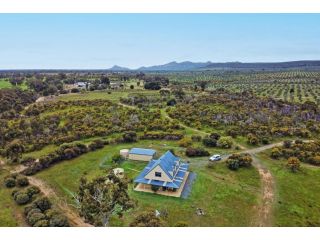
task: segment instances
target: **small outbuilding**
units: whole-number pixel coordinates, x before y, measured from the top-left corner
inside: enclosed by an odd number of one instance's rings
[[[129,152],[129,159],[132,160],[145,161],[149,161],[155,158],[156,151],[152,149],[136,148],[132,148]]]

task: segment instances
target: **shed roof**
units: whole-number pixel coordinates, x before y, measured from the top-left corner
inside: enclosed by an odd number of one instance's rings
[[[156,153],[156,151],[152,149],[136,148],[132,148],[129,152],[129,154],[147,155],[152,156]]]

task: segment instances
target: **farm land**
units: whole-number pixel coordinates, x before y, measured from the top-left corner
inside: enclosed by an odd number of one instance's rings
[[[119,215],[112,215],[108,226],[129,226],[142,212],[159,210],[162,214],[163,226],[320,226],[317,181],[320,163],[315,160],[305,162],[306,156],[297,156],[301,166],[294,172],[287,167],[288,157],[284,155],[275,160],[271,155],[275,148],[282,146],[284,142],[299,140],[313,142],[319,138],[320,124],[319,114],[320,72],[288,71],[289,72],[206,72],[157,73],[145,75],[111,73],[105,74],[91,74],[58,73],[27,75],[22,81],[29,93],[13,86],[10,82],[1,80],[4,91],[2,95],[11,107],[3,105],[0,112],[1,126],[0,130],[1,168],[1,183],[9,173],[18,170],[23,173],[27,169],[30,183],[36,184],[61,212],[66,209],[71,213],[66,215],[73,226],[83,226],[77,210],[74,197],[79,189],[80,180],[83,176],[90,180],[102,176],[115,167],[123,168],[126,176],[129,180],[128,191],[129,197],[136,203],[135,207]],[[185,161],[190,163],[190,170],[197,175],[187,199],[173,198],[149,193],[135,192],[132,181],[145,166],[145,162],[127,160],[116,164],[112,159],[122,149],[129,149],[133,147],[151,148],[157,150],[157,157],[170,149]],[[1,185],[0,192],[1,206],[9,206],[1,211],[0,226],[27,226],[23,213],[25,209],[15,203],[11,195],[12,190]],[[52,157],[59,149],[76,145],[80,148],[85,148],[101,140],[104,145],[97,149],[84,151],[62,161],[50,162],[48,156]],[[234,153],[249,153],[253,159],[252,166],[231,170],[227,167],[228,157]],[[222,161],[209,163],[207,156],[187,156],[187,148],[201,149],[212,154],[222,154]],[[63,84],[73,84],[74,80],[91,82],[92,89],[72,90],[66,93]],[[8,146],[16,141],[24,148],[17,157],[6,154]],[[148,89],[144,89],[145,83],[160,82],[160,90],[156,85]],[[119,82],[122,86],[116,89],[109,89],[110,82]],[[135,135],[134,141],[124,142],[125,134]],[[316,159],[319,150],[309,149],[310,154]],[[34,168],[39,158],[42,165],[40,170]],[[204,215],[195,214],[199,208],[203,210]],[[18,97],[10,98],[14,94]]]

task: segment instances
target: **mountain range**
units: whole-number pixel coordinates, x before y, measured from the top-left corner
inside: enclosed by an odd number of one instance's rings
[[[148,71],[190,71],[213,70],[234,70],[238,71],[255,70],[288,70],[292,69],[315,70],[320,70],[320,61],[316,60],[304,60],[300,61],[276,62],[254,62],[250,63],[238,62],[234,62],[214,63],[209,61],[207,62],[193,62],[189,61],[179,62],[174,61],[161,65],[157,65],[146,67],[141,67],[136,69],[132,69],[116,65],[106,70],[113,71],[143,71],[141,72]]]

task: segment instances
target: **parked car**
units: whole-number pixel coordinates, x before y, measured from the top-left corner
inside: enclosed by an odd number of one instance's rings
[[[222,159],[220,155],[214,155],[210,157],[209,160],[212,161],[218,161]]]

